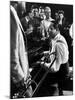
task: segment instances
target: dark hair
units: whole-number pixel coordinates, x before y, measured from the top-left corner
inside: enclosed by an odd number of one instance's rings
[[[18,4],[18,1],[10,1],[10,5],[12,5],[14,7],[15,4]]]
[[[31,9],[33,9],[37,8],[38,10],[38,6],[35,4],[31,6]]]
[[[52,27],[58,31],[59,31],[58,24],[56,22],[52,22],[49,28]]]
[[[58,13],[59,14],[63,14],[64,16],[64,11],[63,10],[59,10]]]

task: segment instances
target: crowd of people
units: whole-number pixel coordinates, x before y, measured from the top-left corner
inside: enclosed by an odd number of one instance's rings
[[[69,49],[74,46],[73,45],[72,40],[73,42],[73,38],[72,26],[68,24],[64,15],[65,15],[63,10],[59,10],[58,12],[55,12],[55,18],[53,19],[51,15],[51,8],[47,6],[45,7],[32,5],[30,10],[28,11],[30,12],[26,12],[26,4],[27,3],[19,1],[21,2],[11,2],[10,15],[11,29],[10,33],[11,31],[11,96],[13,95],[13,91],[15,90],[15,86],[14,88],[13,85],[16,84],[17,90],[26,88],[27,83],[31,80],[31,76],[29,70],[29,65],[28,56],[27,54],[30,46],[32,45],[34,47],[38,45],[36,44],[40,41],[44,42],[48,40],[49,41],[47,45],[50,47],[46,51],[42,52],[45,54],[43,55],[47,55],[54,52],[56,54],[47,58],[50,59],[49,62],[44,62],[44,57],[41,58],[40,66],[42,66],[48,68],[49,68],[50,65],[52,60],[53,60],[55,56],[56,60],[52,66],[50,70],[50,73],[45,81],[44,88],[47,83],[48,87],[50,84],[49,82],[50,76],[51,76],[57,79],[55,80],[59,80],[61,81],[58,81],[59,85],[59,94],[63,94],[61,90],[62,90],[61,80],[68,74],[68,71],[69,63],[72,63],[69,65],[73,66],[73,62],[69,59],[73,60],[73,56],[72,55],[73,51]],[[26,97],[31,97],[33,91],[31,86],[30,85],[26,94]],[[49,92],[49,95],[57,95],[57,93],[55,94],[53,94]],[[51,92],[54,91],[51,86]],[[16,97],[18,94],[13,97],[13,98],[17,98]],[[54,81],[52,80],[51,80],[50,81]],[[42,90],[41,92],[43,92]]]

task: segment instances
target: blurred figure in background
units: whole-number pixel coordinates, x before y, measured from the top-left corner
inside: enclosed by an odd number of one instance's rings
[[[17,9],[17,13],[21,21],[21,18],[25,15],[26,9],[26,3],[23,1],[18,1]]]
[[[49,38],[48,29],[49,27],[52,22],[53,21],[55,20],[51,18],[51,8],[49,7],[45,7],[45,14],[46,18],[45,19],[41,21],[41,29],[42,39],[45,40],[48,36]]]
[[[33,9],[33,13],[34,17],[33,15],[33,20],[29,21],[29,25],[32,25],[33,29],[33,38],[31,38],[35,41],[37,41],[38,40],[40,36],[39,37],[40,33],[39,35],[40,30],[39,32],[40,28],[39,29],[40,25],[41,19],[39,16],[39,11],[38,7],[34,5],[32,9]]]
[[[10,26],[11,24],[10,29],[11,27],[10,33],[11,31],[10,35],[11,33],[10,37],[11,35],[10,39],[11,37],[10,41],[11,39],[10,43],[11,43],[10,45],[11,49],[10,47],[11,56],[10,54],[11,58],[11,63],[10,61],[11,65],[11,69],[10,67],[11,71],[11,98],[17,98],[18,95],[13,96],[15,92],[17,92],[21,90],[26,90],[26,89],[28,82],[28,78],[30,81],[30,77],[29,79],[30,75],[29,70],[28,59],[27,55],[26,46],[24,43],[24,40],[22,31],[22,27],[20,21],[16,12],[13,6],[10,6]],[[32,91],[31,85],[27,90],[26,97],[31,97]]]
[[[72,23],[69,30],[69,33],[72,39],[73,39],[73,23]]]
[[[43,20],[47,17],[45,15],[44,8],[43,7],[39,7],[39,18],[40,16],[41,20]]]
[[[55,15],[55,20],[56,24],[58,24],[59,16],[58,12],[56,12]]]
[[[12,1],[10,2],[11,4],[15,9],[18,15],[19,19],[20,19],[25,15],[26,9],[26,2],[22,1]]]
[[[73,22],[70,27],[69,32],[70,39],[68,40],[70,41],[69,44],[70,42],[69,47],[69,53],[70,51],[69,58],[70,65],[72,68],[73,64],[73,35],[74,37],[73,33],[74,35],[73,28]]]
[[[39,17],[39,12],[38,8],[34,8],[34,17]]]
[[[56,20],[55,18],[56,23],[59,28],[60,34],[64,36],[65,37],[67,37],[65,36],[69,34],[67,33],[65,33],[68,27],[68,21],[67,23],[66,19],[64,15],[64,11],[63,10],[59,10],[57,14],[56,12]]]
[[[65,22],[64,15],[64,11],[60,10],[62,11],[58,11],[59,19],[58,23],[60,23],[58,24],[62,26]]]
[[[22,18],[21,21],[24,31],[28,34],[31,32],[27,30],[30,30],[31,28],[29,25],[29,21],[33,20],[33,16],[34,16],[33,10],[30,10],[27,15]]]

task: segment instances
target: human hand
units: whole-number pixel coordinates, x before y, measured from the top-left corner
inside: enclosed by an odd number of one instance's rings
[[[42,53],[47,54],[51,53],[49,52],[51,51],[45,51]]]
[[[43,61],[40,63],[41,67],[42,67],[47,70],[48,70],[49,66],[50,68],[50,63],[44,63]]]

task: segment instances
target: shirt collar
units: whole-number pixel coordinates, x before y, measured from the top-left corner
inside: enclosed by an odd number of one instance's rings
[[[53,40],[55,41],[59,38],[60,34],[60,31],[54,38]]]
[[[53,20],[50,16],[49,19],[45,19],[48,21],[54,21],[54,18]]]

